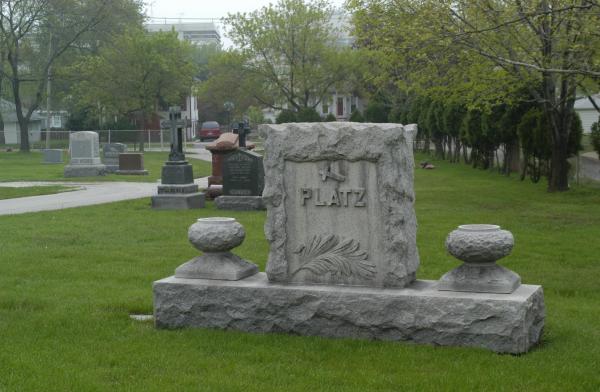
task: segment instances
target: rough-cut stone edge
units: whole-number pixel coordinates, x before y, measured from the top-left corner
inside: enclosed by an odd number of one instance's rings
[[[401,341],[447,346],[460,346],[486,348],[499,353],[523,354],[540,341],[544,325],[545,311],[542,286],[522,285],[512,294],[465,293],[437,291],[437,281],[416,281],[404,289],[381,289],[364,287],[304,285],[284,285],[269,282],[263,272],[242,280],[230,281],[168,278],[154,282],[154,315],[157,328],[174,328],[191,327],[229,329],[259,333],[277,332],[313,336]]]
[[[260,135],[265,137],[263,163],[265,171],[265,186],[263,192],[263,200],[267,208],[267,219],[265,225],[265,235],[270,244],[270,249],[266,271],[270,281],[277,282],[289,282],[288,269],[288,262],[285,251],[286,235],[286,226],[284,174],[285,161],[306,162],[325,160],[371,161],[375,163],[378,177],[379,200],[382,208],[386,213],[382,222],[384,237],[384,260],[381,265],[388,268],[384,272],[383,287],[404,287],[415,279],[419,261],[416,239],[417,223],[413,208],[406,209],[407,215],[397,201],[414,204],[414,164],[412,145],[417,129],[416,125],[358,123],[338,122],[336,123],[301,123],[276,125],[264,124],[259,126]],[[399,257],[407,260],[406,264],[398,263]],[[404,226],[404,230],[400,230],[399,226]],[[407,175],[401,176],[403,170]]]
[[[219,210],[225,210],[246,211],[261,210],[265,210],[266,208],[264,204],[261,196],[230,196],[222,195],[215,198],[215,204]]]

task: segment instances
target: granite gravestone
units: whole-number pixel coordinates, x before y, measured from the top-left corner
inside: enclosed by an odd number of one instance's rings
[[[204,208],[205,198],[204,193],[198,192],[198,186],[194,182],[192,166],[185,159],[185,155],[183,151],[183,127],[185,123],[181,119],[181,109],[178,107],[170,107],[169,111],[171,130],[171,149],[169,155],[169,159],[162,168],[161,179],[161,185],[158,186],[158,194],[152,197],[152,208],[159,209],[181,209]]]
[[[103,146],[103,162],[106,166],[107,172],[111,173],[116,172],[119,168],[119,154],[127,151],[127,146],[122,143],[108,143]]]
[[[70,164],[65,167],[64,172],[64,177],[74,177],[95,176],[104,175],[106,172],[106,166],[101,161],[99,155],[99,138],[97,132],[87,131],[70,133],[70,144],[69,148],[70,156]]]
[[[242,149],[239,149],[229,153],[225,157],[223,165],[223,194],[227,196],[261,196],[264,185],[264,173],[262,160],[262,156],[256,153]]]
[[[148,171],[144,169],[144,162],[142,153],[120,153],[118,157],[119,169],[115,172],[120,175],[147,175]]]
[[[426,344],[483,347],[497,352],[524,353],[539,341],[543,329],[545,313],[542,287],[533,285],[520,285],[508,294],[449,291],[441,291],[439,281],[414,280],[419,258],[416,246],[416,222],[414,210],[412,143],[417,127],[394,124],[321,123],[262,125],[261,130],[265,138],[265,185],[263,196],[268,210],[264,233],[271,246],[266,271],[235,281],[197,279],[167,278],[154,283],[154,312],[156,325],[163,328],[194,327],[233,329],[251,332],[287,332],[291,334],[409,341]],[[220,230],[203,234],[220,239]]]
[[[264,186],[264,172],[262,158],[259,154],[241,148],[225,155],[223,162],[223,195],[215,199],[216,204],[219,209],[242,210],[247,210],[264,209],[264,205],[261,197]]]
[[[44,149],[43,152],[44,159],[44,163],[48,163],[52,164],[57,163],[62,163],[63,161],[62,154],[63,156],[63,151],[60,149]]]

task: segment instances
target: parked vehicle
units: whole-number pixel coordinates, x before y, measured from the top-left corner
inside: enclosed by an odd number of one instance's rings
[[[217,139],[221,135],[221,131],[219,123],[215,121],[207,121],[202,123],[201,127],[197,135],[200,141],[204,141],[208,139]]]

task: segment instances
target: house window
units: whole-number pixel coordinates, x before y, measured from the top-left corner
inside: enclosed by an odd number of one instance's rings
[[[329,105],[326,103],[322,103],[322,113],[324,114],[328,114],[329,112]]]

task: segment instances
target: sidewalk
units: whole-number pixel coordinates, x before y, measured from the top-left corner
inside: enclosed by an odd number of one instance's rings
[[[55,194],[0,200],[0,215],[6,215],[62,209],[108,203],[119,201],[148,197],[156,194],[159,181],[151,183],[135,182],[111,182],[89,183],[30,181],[22,182],[0,182],[1,187],[26,187],[52,185],[72,186],[79,189]],[[212,162],[211,153],[202,146],[195,148],[187,148],[185,157]],[[208,184],[207,177],[195,179],[195,183],[201,188],[206,188]]]
[[[154,183],[120,182],[86,183],[58,182],[7,182],[0,185],[8,187],[19,187],[53,185],[63,185],[76,187],[81,189],[56,194],[46,195],[0,200],[0,215],[7,215],[33,212],[54,210],[108,203],[119,201],[149,197],[156,194],[158,182]],[[207,187],[207,177],[194,180],[202,188]]]

